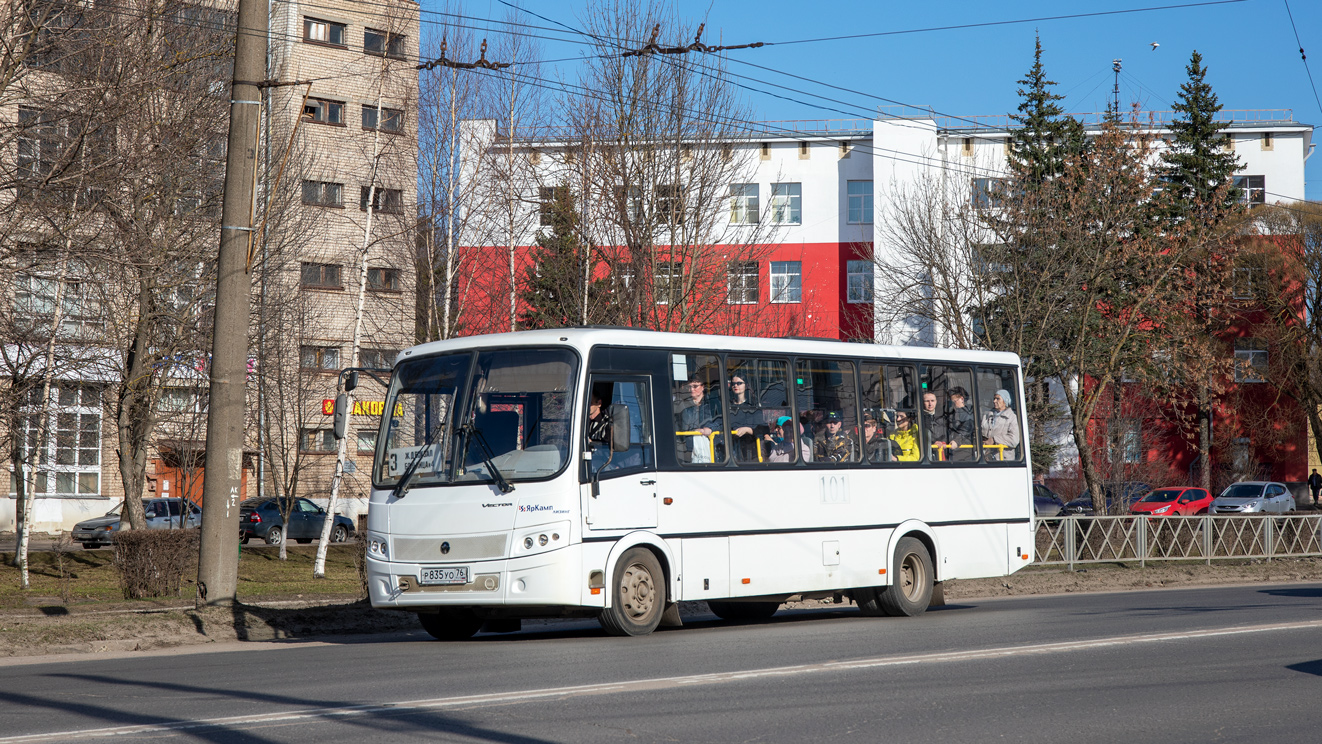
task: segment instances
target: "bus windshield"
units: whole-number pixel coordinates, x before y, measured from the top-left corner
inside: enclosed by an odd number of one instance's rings
[[[564,349],[518,348],[453,354],[408,360],[397,366],[386,402],[373,482],[379,487],[394,486],[415,459],[422,458],[410,485],[493,481],[492,465],[508,482],[549,477],[563,470],[569,455],[569,416],[578,364],[575,353]]]

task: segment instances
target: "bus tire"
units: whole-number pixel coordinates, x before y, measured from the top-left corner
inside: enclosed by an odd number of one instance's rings
[[[740,602],[709,600],[708,605],[713,614],[724,620],[733,621],[761,621],[769,619],[779,610],[780,603],[772,601],[752,602]]]
[[[667,603],[665,577],[658,560],[650,550],[639,546],[626,551],[617,562],[613,577],[613,594],[611,606],[602,610],[598,617],[600,624],[608,634],[619,636],[638,636],[650,634],[660,622]]]
[[[483,625],[485,621],[477,616],[470,610],[462,608],[445,608],[437,613],[419,613],[418,618],[424,630],[435,639],[441,641],[455,641],[466,640],[476,634]]]
[[[904,537],[898,542],[895,553],[893,583],[876,591],[876,605],[884,614],[892,616],[916,616],[923,613],[929,606],[933,592],[934,574],[932,559],[925,545],[914,537]]]

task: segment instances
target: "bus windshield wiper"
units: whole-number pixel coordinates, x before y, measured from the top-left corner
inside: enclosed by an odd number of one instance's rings
[[[411,461],[402,475],[399,481],[391,492],[391,496],[397,499],[402,499],[406,494],[407,490],[424,459],[425,447],[423,451],[419,451],[417,456]]]
[[[514,486],[507,481],[494,463],[490,448],[482,432],[470,422],[463,427],[465,432],[468,436],[466,444],[475,438],[480,450],[484,464],[494,479],[501,493],[508,493],[514,491]]]

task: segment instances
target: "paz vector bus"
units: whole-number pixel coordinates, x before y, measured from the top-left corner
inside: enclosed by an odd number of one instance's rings
[[[382,409],[367,520],[367,576],[372,606],[417,612],[422,626],[437,639],[466,639],[482,629],[513,630],[524,617],[595,617],[609,634],[640,635],[680,622],[677,601],[702,600],[722,619],[768,618],[789,598],[851,597],[865,615],[915,616],[940,599],[944,580],[1008,575],[1027,564],[1033,551],[1031,479],[1020,360],[1010,353],[870,345],[821,340],[708,336],[586,326],[471,337],[418,345],[398,355]]]

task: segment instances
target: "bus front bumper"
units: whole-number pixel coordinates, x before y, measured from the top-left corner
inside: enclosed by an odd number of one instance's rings
[[[582,569],[582,545],[573,545],[536,555],[471,562],[458,566],[454,564],[432,564],[385,561],[368,554],[367,563],[367,581],[372,607],[409,610],[440,606],[493,607],[604,606],[604,597],[600,594],[593,596],[587,593],[586,574]],[[425,568],[458,568],[468,568],[468,581],[462,584],[423,584]]]

